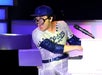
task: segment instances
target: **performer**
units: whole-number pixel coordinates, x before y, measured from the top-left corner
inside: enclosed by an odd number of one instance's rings
[[[34,19],[36,23],[38,26],[32,33],[32,38],[34,43],[40,51],[42,56],[42,66],[38,66],[38,69],[39,75],[69,75],[68,70],[68,52],[74,50],[83,50],[83,48],[81,46],[81,40],[73,34],[68,26],[68,25],[65,21],[61,20],[63,21],[53,21],[53,12],[52,8],[46,5],[40,5],[42,6],[38,6],[35,10],[34,14],[31,16],[34,16]]]

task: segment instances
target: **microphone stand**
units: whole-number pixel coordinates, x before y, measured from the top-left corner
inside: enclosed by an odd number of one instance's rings
[[[94,39],[96,38],[93,36],[93,34],[86,30],[88,32],[92,35],[90,36],[89,34],[88,37],[89,36]],[[77,26],[78,27],[77,23],[76,25],[75,23],[74,27]],[[87,34],[81,31],[81,32],[85,34],[88,35]],[[84,28],[83,30],[85,30]],[[80,30],[79,29],[79,31],[80,31]]]

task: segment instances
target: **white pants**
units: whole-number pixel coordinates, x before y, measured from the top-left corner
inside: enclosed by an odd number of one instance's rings
[[[66,59],[58,60],[60,61],[55,61],[47,63],[43,63],[43,65],[38,68],[39,75],[72,75],[68,73],[68,59],[64,58]]]

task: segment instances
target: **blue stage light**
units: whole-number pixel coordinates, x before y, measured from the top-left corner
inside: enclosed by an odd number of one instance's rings
[[[0,20],[5,20],[5,9],[0,9]]]
[[[0,34],[8,33],[7,32],[7,23],[3,23],[5,22],[1,23],[0,24]]]
[[[0,0],[0,5],[2,5],[7,6],[5,5],[9,6],[13,6],[13,2],[14,4],[13,0]]]

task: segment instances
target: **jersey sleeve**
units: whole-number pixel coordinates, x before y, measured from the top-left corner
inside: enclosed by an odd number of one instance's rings
[[[68,39],[70,39],[73,35],[72,31],[70,29],[68,24],[66,23],[68,22],[62,21],[61,20],[62,27],[63,25],[66,32]]]
[[[80,38],[79,38],[72,33],[68,25],[69,24],[65,24],[67,33],[68,38],[67,42],[71,45],[81,45],[81,41]]]
[[[64,26],[63,30],[64,28],[67,36],[67,42],[71,45],[81,45],[81,42],[80,38],[79,38],[73,34],[69,27],[70,26],[66,23],[68,22],[62,21],[61,20],[61,24]]]
[[[38,47],[40,46],[38,45],[42,42],[40,41],[43,41],[43,37],[39,31],[34,30],[32,33],[32,39],[34,44]]]

